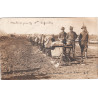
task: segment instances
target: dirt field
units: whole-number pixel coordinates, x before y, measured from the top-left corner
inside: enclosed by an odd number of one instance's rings
[[[78,45],[76,45],[76,60],[71,62],[71,65],[69,66],[63,66],[55,67],[51,62],[53,59],[47,56],[40,51],[37,46],[32,46],[32,44],[27,39],[23,38],[7,38],[3,40],[0,40],[0,55],[1,75],[1,79],[6,80],[21,80],[44,79],[80,79],[84,78],[85,79],[89,79],[94,78],[92,79],[98,78],[98,47],[97,49],[98,45],[96,44],[90,44],[88,50],[88,58],[85,62],[84,60],[84,64],[80,64],[80,49]]]

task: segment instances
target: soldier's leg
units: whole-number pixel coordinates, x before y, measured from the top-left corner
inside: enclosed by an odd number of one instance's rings
[[[69,49],[68,53],[69,59],[71,56],[71,50],[73,49],[69,48],[68,51]]]
[[[75,46],[73,46],[72,51],[73,49],[72,53],[73,51],[73,58],[75,58]]]
[[[41,43],[41,51],[43,51],[43,47]]]
[[[83,62],[83,52],[81,52],[81,62]]]
[[[48,52],[48,56],[52,57],[51,56],[51,49],[49,48]]]
[[[83,56],[84,46],[81,46],[81,62],[83,62]]]
[[[85,57],[87,60],[87,52],[85,52]]]
[[[87,60],[87,47],[89,46],[85,45],[85,50],[84,48],[85,53],[85,57]]]
[[[66,55],[66,48],[63,48],[63,53],[65,57]]]
[[[65,56],[64,51],[65,51],[63,47],[62,48],[62,52],[59,57],[59,64],[62,65],[63,65],[64,59],[63,57]]]
[[[62,64],[63,60],[63,53],[61,53],[61,55],[59,57],[59,64],[62,65],[64,64]]]

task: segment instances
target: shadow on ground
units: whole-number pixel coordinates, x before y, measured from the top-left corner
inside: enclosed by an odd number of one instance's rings
[[[34,79],[32,80],[37,79],[49,79],[51,77],[46,75],[48,74],[46,74],[40,73],[39,75],[39,73],[35,75],[35,74],[32,73],[35,71],[37,71],[41,68],[34,68],[36,69],[28,70],[20,70],[7,72],[4,72],[3,75],[7,75],[11,74],[13,76],[9,77],[5,78],[2,77],[2,80],[31,80]],[[25,73],[26,71],[26,74],[24,75],[19,75],[21,76],[17,75],[19,76],[14,76],[16,73]],[[31,72],[31,74],[29,75],[27,75],[27,72]]]
[[[9,78],[2,78],[2,80],[31,80],[44,79],[49,79],[50,77],[44,74],[36,75],[30,74],[32,75],[26,75],[20,76],[16,76]]]

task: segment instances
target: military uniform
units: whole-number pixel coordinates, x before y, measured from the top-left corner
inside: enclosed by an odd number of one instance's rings
[[[87,54],[88,42],[88,36],[89,38],[88,32],[86,28],[86,26],[82,26],[81,30],[82,29],[85,29],[80,33],[79,38],[79,43],[81,50],[81,54],[82,60],[83,62],[83,54],[85,51],[85,58],[87,58]]]
[[[66,28],[62,27],[61,30],[63,30],[59,35],[58,38],[59,36],[59,40],[61,40],[63,44],[66,44],[66,36],[67,34],[64,30]]]
[[[81,52],[84,52],[82,51],[87,52],[88,44],[88,32],[81,32],[79,36],[79,43],[81,50]]]
[[[63,27],[61,28],[62,32],[59,33],[58,38],[63,44],[66,44],[66,38],[67,34],[64,30],[66,29]],[[66,55],[66,48],[62,47],[63,51],[63,52],[61,56],[61,61],[64,61],[63,57]]]
[[[72,45],[73,49],[72,47],[73,55],[74,58],[75,56],[75,40],[77,37],[77,36],[76,32],[73,31],[73,27],[71,25],[70,28],[71,31],[67,33],[67,45]],[[70,51],[69,49],[69,55],[70,53],[71,49]]]
[[[77,38],[77,34],[73,31],[72,32],[68,32],[67,37],[67,42],[70,42],[68,44],[74,45],[75,39]]]
[[[44,46],[44,37],[46,37],[42,34],[41,36],[40,34],[40,48],[43,52]]]

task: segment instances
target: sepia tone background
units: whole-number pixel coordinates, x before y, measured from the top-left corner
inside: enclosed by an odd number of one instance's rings
[[[51,58],[46,56],[42,53],[39,51],[38,47],[32,45],[28,36],[28,35],[37,34],[53,34],[58,35],[61,31],[61,27],[64,26],[66,32],[69,32],[69,27],[72,26],[74,27],[74,31],[79,35],[81,31],[81,28],[83,24],[87,26],[87,30],[88,30],[90,36],[90,40],[98,41],[98,26],[97,22],[98,18],[94,17],[82,17],[80,18],[1,18],[0,21],[0,45],[1,65],[2,73],[1,75],[2,79],[21,79],[19,80],[25,79],[23,80],[30,79],[82,79],[87,79],[98,78],[98,68],[97,70],[98,64],[98,44],[89,44],[88,51],[88,55],[89,57],[85,64],[81,65],[82,64],[76,62],[72,62],[72,66],[65,66],[57,68],[52,64],[51,63],[52,59]],[[76,53],[77,59],[81,60],[80,59],[80,49],[78,43],[76,45]],[[10,73],[6,71],[7,68],[5,67],[12,67],[13,69],[13,73]],[[10,35],[12,34],[17,34],[14,36]],[[21,36],[21,37],[19,36],[20,34]]]

